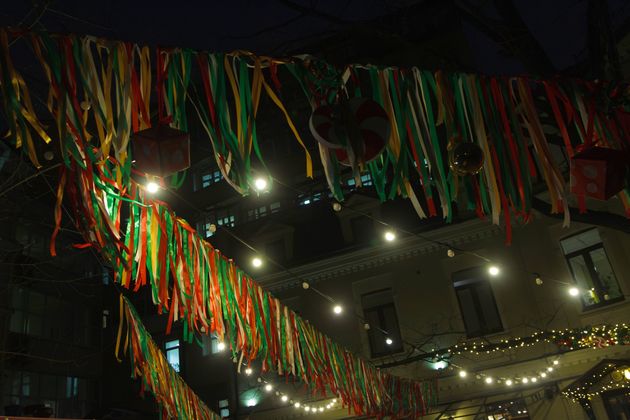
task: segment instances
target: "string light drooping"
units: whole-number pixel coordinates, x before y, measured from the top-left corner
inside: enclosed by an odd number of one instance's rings
[[[159,188],[159,184],[153,181],[151,181],[146,184],[146,189],[149,193],[154,194],[158,192],[160,187]]]

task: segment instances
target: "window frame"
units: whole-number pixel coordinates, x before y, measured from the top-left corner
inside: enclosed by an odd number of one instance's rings
[[[169,366],[173,368],[176,372],[181,373],[183,369],[182,356],[182,345],[181,340],[177,339],[167,340],[164,343],[164,350],[166,359]],[[170,362],[169,359],[169,352],[175,351],[173,350],[177,350],[178,366],[177,370]],[[177,344],[171,347],[167,346],[170,344],[176,342]]]
[[[602,402],[604,406],[608,418],[613,419],[614,414],[612,410],[612,406],[610,402],[610,397],[615,397],[626,396],[627,392],[627,388],[618,388],[602,392],[601,396]],[[626,410],[630,412],[630,408]]]
[[[583,311],[587,311],[603,307],[612,304],[624,301],[625,297],[622,288],[609,257],[598,229],[596,228],[589,228],[560,239],[560,247],[572,278],[574,286],[579,286],[571,261],[575,257],[581,256],[584,261],[592,284],[599,299],[599,302],[588,306],[580,294],[580,299]],[[591,252],[602,248],[607,262],[613,274],[614,278],[621,293],[619,296],[608,300],[604,299],[604,288],[598,273],[597,272],[591,256]],[[573,251],[569,253],[565,253],[562,242],[566,240],[583,234],[591,230],[597,230],[599,242],[589,246]]]
[[[452,278],[453,288],[458,305],[467,338],[476,338],[505,331],[505,327],[498,307],[497,300],[495,296],[491,281],[485,273],[482,267],[478,267],[466,270],[463,270],[453,273]],[[481,284],[487,285],[490,291],[492,300],[492,307],[497,315],[499,325],[498,329],[491,329],[487,326],[488,322],[485,318],[477,290]],[[479,332],[470,332],[467,323],[459,293],[460,290],[470,290],[473,299],[473,303],[480,326]],[[466,279],[456,280],[457,275],[465,275],[462,273],[470,273],[470,278]],[[465,284],[457,285],[460,281]]]
[[[379,326],[370,325],[370,327],[366,332],[369,349],[371,358],[380,358],[404,352],[404,346],[397,308],[394,300],[392,288],[386,288],[361,294],[361,303],[364,319],[368,322],[368,312],[377,310]],[[376,351],[372,343],[374,334],[380,330],[385,325],[384,308],[391,307],[396,327],[396,332],[389,331],[391,337],[395,337],[396,341],[390,347],[390,351]],[[387,302],[364,307],[363,302],[364,297],[375,294],[385,292],[390,291],[389,297],[391,299]],[[383,332],[383,340],[387,337]]]

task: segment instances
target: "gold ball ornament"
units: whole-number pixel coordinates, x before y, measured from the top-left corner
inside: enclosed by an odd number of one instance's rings
[[[449,152],[449,166],[454,173],[459,176],[468,176],[476,174],[482,169],[484,161],[484,157],[482,149],[477,144],[470,142],[460,142],[453,147]]]
[[[91,107],[91,103],[88,101],[82,101],[80,104],[81,109],[85,111],[89,110]]]

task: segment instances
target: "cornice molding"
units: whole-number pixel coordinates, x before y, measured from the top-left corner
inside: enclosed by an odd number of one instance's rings
[[[398,239],[395,244],[388,246],[372,246],[347,252],[295,267],[290,267],[290,273],[283,271],[257,277],[257,281],[265,288],[271,291],[286,290],[300,285],[304,279],[311,283],[315,283],[345,275],[369,270],[389,264],[440,251],[444,251],[444,247],[428,240],[415,236]],[[503,233],[499,227],[482,220],[473,220],[443,227],[430,231],[421,233],[423,237],[450,244],[455,247],[459,247],[464,244],[494,237]]]

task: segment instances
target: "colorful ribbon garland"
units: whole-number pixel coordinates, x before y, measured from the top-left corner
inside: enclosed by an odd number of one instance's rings
[[[513,216],[526,222],[530,213],[535,180],[544,181],[551,199],[552,212],[563,212],[568,225],[568,189],[544,127],[556,128],[569,158],[578,149],[595,144],[626,151],[630,148],[630,120],[627,85],[571,79],[540,80],[524,77],[496,77],[358,65],[335,68],[324,61],[303,56],[280,60],[240,51],[227,54],[212,54],[184,49],[155,49],[155,63],[158,118],[186,131],[187,127],[186,102],[192,104],[212,144],[215,158],[225,180],[242,195],[249,192],[254,172],[266,172],[265,159],[258,144],[256,121],[263,91],[282,112],[292,133],[305,152],[307,177],[313,176],[311,155],[278,94],[281,89],[281,68],[298,81],[312,108],[346,97],[368,96],[380,103],[389,115],[392,131],[385,153],[363,168],[354,167],[356,179],[360,169],[369,171],[381,201],[401,195],[409,198],[420,217],[441,215],[449,222],[453,216],[453,202],[458,200],[481,217],[488,215],[496,225],[504,218],[509,243]],[[122,42],[36,32],[28,37],[50,83],[47,105],[57,122],[59,139],[70,154],[76,153],[73,137],[89,142],[91,136],[81,121],[93,119],[102,159],[110,156],[110,145],[123,170],[129,170],[126,147],[132,132],[150,126],[151,61],[149,48]],[[0,79],[6,117],[17,146],[25,145],[33,164],[39,165],[31,131],[48,142],[51,136],[37,118],[24,81],[12,66],[8,48],[9,31],[0,29]],[[448,152],[461,141],[475,142],[486,157],[482,173],[461,178],[449,170]],[[318,144],[320,158],[332,194],[343,201],[341,166],[327,148]],[[630,193],[627,189],[618,194],[630,218]],[[585,194],[577,194],[580,211],[586,211]],[[181,176],[175,176],[174,186],[182,182]],[[68,101],[60,100],[69,92]]]
[[[205,403],[195,394],[168,362],[164,354],[146,330],[132,304],[121,293],[120,298],[120,321],[115,352],[118,359],[122,343],[123,352],[128,354],[131,366],[131,378],[140,378],[143,393],[146,388],[153,394],[161,410],[161,419],[188,419],[217,420],[222,418],[209,409]],[[123,337],[123,331],[126,324],[126,332]]]

